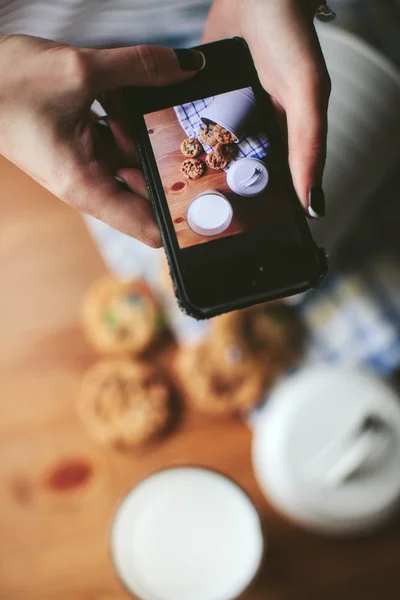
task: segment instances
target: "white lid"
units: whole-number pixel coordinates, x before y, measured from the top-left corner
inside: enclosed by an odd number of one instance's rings
[[[256,196],[260,194],[267,187],[269,179],[268,171],[265,165],[261,160],[254,158],[246,158],[235,161],[228,170],[227,178],[227,182],[229,186],[236,194],[247,197]]]
[[[320,367],[304,370],[285,381],[276,388],[256,423],[253,447],[253,462],[259,482],[265,493],[281,512],[311,528],[334,533],[349,533],[369,529],[380,523],[392,513],[400,497],[400,409],[398,396],[379,379],[361,372],[333,367]]]
[[[124,500],[115,518],[111,541],[113,560],[119,575],[129,590],[144,600],[231,600],[239,596],[252,581],[259,570],[264,551],[264,542],[259,516],[249,497],[231,480],[215,472],[203,468],[183,467],[167,469],[154,474],[140,483]]]
[[[190,204],[187,213],[187,221],[190,228],[197,234],[205,236],[213,236],[221,233],[227,229],[231,222],[233,214],[232,207],[226,198],[219,193],[210,191],[199,196]]]

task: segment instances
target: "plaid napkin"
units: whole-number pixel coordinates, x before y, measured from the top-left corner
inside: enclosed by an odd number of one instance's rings
[[[210,98],[193,101],[174,108],[177,117],[187,136],[198,138],[201,125],[201,112],[211,104],[215,97],[208,97]],[[236,160],[241,158],[252,157],[260,159],[268,155],[269,141],[265,134],[261,134],[257,136],[245,138],[238,143],[238,154]],[[203,144],[203,146],[208,153],[212,151],[211,147]]]

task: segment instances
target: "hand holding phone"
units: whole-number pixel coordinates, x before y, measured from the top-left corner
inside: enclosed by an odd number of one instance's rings
[[[153,206],[160,228],[179,302],[188,313],[198,318],[205,318],[253,304],[305,291],[315,284],[326,270],[326,254],[317,248],[310,234],[305,216],[297,200],[291,180],[286,153],[279,135],[271,102],[260,83],[248,48],[243,40],[236,38],[199,47],[206,58],[206,67],[190,81],[160,89],[126,89],[124,93],[125,107],[140,155]]]

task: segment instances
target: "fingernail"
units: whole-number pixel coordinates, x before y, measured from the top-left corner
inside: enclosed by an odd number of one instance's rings
[[[187,49],[175,49],[174,51],[177,58],[180,66],[182,70],[187,71],[200,71],[205,67],[206,61],[205,57],[203,53],[195,50]]]
[[[323,190],[321,186],[316,186],[311,188],[309,192],[309,201],[308,212],[311,217],[317,219],[324,218],[326,210],[325,203],[325,196]]]
[[[115,175],[114,177],[117,182],[118,182],[120,189],[130,192],[131,192],[131,190],[124,180],[124,179],[119,176]]]

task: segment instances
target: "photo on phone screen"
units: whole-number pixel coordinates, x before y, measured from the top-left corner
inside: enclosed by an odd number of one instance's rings
[[[255,94],[250,86],[221,94],[195,100],[144,115],[146,125],[180,250],[224,238],[264,230],[268,242],[295,244],[301,241],[293,207],[294,192],[286,171],[273,151],[269,134],[269,125],[262,106],[258,106]]]

